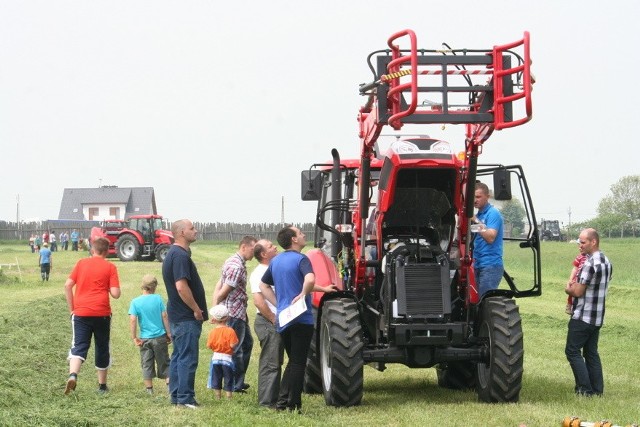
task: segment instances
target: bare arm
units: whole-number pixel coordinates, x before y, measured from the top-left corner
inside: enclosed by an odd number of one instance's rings
[[[217,301],[218,293],[219,293],[222,286],[222,279],[220,278],[216,284],[214,288],[213,296],[212,301],[213,301],[213,305],[217,305]]]
[[[275,294],[272,289],[271,286],[261,281],[259,286],[261,293],[264,299],[268,300],[269,302],[275,306],[277,305]]]
[[[498,232],[496,229],[488,228],[483,228],[479,231],[479,234],[488,244],[492,244],[495,240],[497,236]]]
[[[275,324],[275,315],[268,306],[264,297],[261,292],[253,292],[253,298],[254,304],[262,316],[271,322]]]
[[[180,297],[186,305],[190,307],[194,314],[195,319],[202,321],[203,319],[203,313],[195,301],[193,295],[186,279],[181,279],[176,282],[176,288]]]
[[[121,289],[118,287],[111,287],[110,290],[110,294],[112,298],[117,299],[121,296]]]
[[[172,339],[169,323],[168,316],[166,311],[162,311],[162,321],[166,332],[168,343],[170,343]]]
[[[587,285],[574,281],[570,281],[566,286],[565,291],[567,294],[573,297],[581,297],[585,294]]]
[[[68,278],[65,283],[64,288],[65,292],[65,296],[69,310],[70,314],[73,314],[74,304],[74,300],[73,287],[75,286],[75,282],[70,278]]]
[[[130,321],[130,327],[131,337],[133,341],[136,346],[140,346],[142,345],[142,341],[141,339],[137,337],[137,316],[133,315],[129,315]]]
[[[315,286],[315,277],[314,273],[307,273],[304,278],[304,280],[301,293],[292,300],[293,304],[301,298],[303,298],[307,295],[312,292]]]
[[[220,288],[220,289],[216,294],[214,301],[214,305],[220,304],[220,303],[226,299],[229,294],[234,288],[226,284],[221,283]]]

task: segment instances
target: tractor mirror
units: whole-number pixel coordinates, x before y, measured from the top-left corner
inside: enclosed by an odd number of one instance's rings
[[[313,200],[320,200],[321,196],[322,182],[322,176],[320,171],[316,170],[306,170],[301,172],[301,196],[302,200],[306,201]]]
[[[493,172],[494,196],[494,200],[512,200],[511,186],[510,175],[510,171],[506,169],[498,169]]]

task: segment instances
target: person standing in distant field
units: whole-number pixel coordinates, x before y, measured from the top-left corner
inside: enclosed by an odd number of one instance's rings
[[[264,298],[260,290],[260,282],[269,265],[270,261],[278,254],[277,248],[270,240],[260,239],[254,247],[254,256],[259,263],[250,276],[249,280],[254,304],[258,310],[254,325],[254,329],[260,343],[261,349],[259,360],[258,381],[258,403],[266,407],[275,408],[277,402],[281,377],[281,367],[283,363],[284,351],[282,340],[276,329],[276,307]]]
[[[41,271],[42,282],[48,281],[50,273],[52,266],[52,252],[49,248],[47,243],[45,242],[42,249],[39,252],[39,264]]]
[[[49,243],[49,232],[46,230],[45,230],[42,236],[43,242],[44,243]]]
[[[277,317],[282,311],[302,298],[305,299],[307,310],[284,326],[277,323],[277,329],[282,338],[288,358],[288,363],[282,376],[276,410],[300,411],[305,369],[311,341],[314,330],[314,322],[310,295],[311,291],[330,292],[336,292],[335,286],[320,287],[315,285],[315,278],[310,259],[300,251],[306,246],[305,234],[295,226],[288,226],[279,231],[277,238],[279,244],[286,251],[273,258],[260,283],[260,289],[264,297],[277,307]],[[271,287],[275,285],[275,294]]]
[[[489,190],[486,184],[477,181],[475,185],[475,194],[474,207],[478,209],[477,214],[472,218],[472,222],[478,225],[478,230],[475,234],[473,244],[474,271],[478,290],[481,296],[491,290],[497,289],[504,273],[503,258],[503,219],[499,211],[489,203]]]
[[[49,238],[50,240],[51,251],[53,252],[57,251],[57,240],[56,236],[55,231],[52,230]]]
[[[248,323],[247,306],[248,296],[246,291],[247,279],[247,272],[245,263],[253,258],[253,250],[257,239],[252,236],[246,236],[240,241],[238,251],[232,256],[226,260],[222,268],[222,273],[219,290],[216,294],[215,305],[222,303],[227,307],[229,314],[228,324],[236,332],[239,342],[234,350],[233,359],[235,368],[234,377],[234,393],[245,393],[249,386],[245,381],[245,374],[249,365],[253,344],[253,340]]]
[[[153,394],[153,378],[165,379],[166,384],[169,385],[169,363],[168,346],[171,342],[171,336],[169,322],[164,303],[161,297],[155,293],[158,284],[157,280],[153,275],[147,274],[142,278],[142,295],[135,298],[131,301],[129,311],[131,336],[134,344],[140,348],[141,363],[143,380],[147,393]],[[138,323],[140,327],[140,334],[138,338],[137,329]]]
[[[79,235],[78,231],[75,229],[71,232],[70,237],[70,238],[72,245],[72,251],[78,251]]]
[[[40,251],[42,244],[42,239],[40,235],[41,234],[37,234],[35,238],[35,251],[38,252]]]
[[[99,384],[98,393],[104,393],[108,392],[107,381],[108,369],[111,363],[110,350],[110,330],[112,313],[110,303],[110,297],[118,299],[121,293],[117,269],[114,264],[105,259],[108,253],[109,241],[105,238],[99,238],[95,240],[91,257],[79,260],[72,271],[64,286],[66,301],[71,314],[72,332],[72,346],[68,354],[69,366],[69,374],[64,393],[68,394],[75,390],[80,369],[87,356],[93,335],[95,347],[95,364]]]
[[[598,350],[599,332],[603,323],[605,312],[605,302],[608,290],[608,285],[612,277],[613,267],[609,260],[599,248],[599,236],[595,229],[587,228],[582,231],[579,236],[580,251],[586,255],[587,259],[582,267],[578,278],[567,283],[565,292],[574,298],[573,306],[574,310],[568,325],[568,329],[565,353],[574,375],[575,383],[574,390],[576,394],[585,396],[602,395],[604,388],[602,366]]]
[[[60,237],[61,250],[65,250],[64,251],[68,250],[68,243],[69,237],[67,232],[66,231],[62,231],[64,232],[61,232]]]
[[[162,264],[163,277],[168,296],[167,310],[173,342],[173,351],[170,363],[170,377],[169,390],[171,404],[190,409],[196,409],[199,405],[195,399],[195,377],[199,359],[199,341],[201,334],[203,321],[208,319],[207,305],[204,288],[196,267],[191,257],[190,245],[196,241],[197,231],[191,221],[186,218],[173,223],[171,227],[175,242],[168,251],[165,259]]]
[[[35,253],[35,235],[33,234],[31,234],[31,236],[29,240],[29,244],[31,251],[31,253]]]

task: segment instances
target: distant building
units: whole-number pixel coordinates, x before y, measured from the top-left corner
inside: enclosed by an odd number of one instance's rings
[[[157,214],[154,191],[153,187],[136,187],[128,188],[113,186],[103,186],[96,188],[65,188],[60,209],[58,219],[99,221],[106,219],[128,219],[131,215]]]

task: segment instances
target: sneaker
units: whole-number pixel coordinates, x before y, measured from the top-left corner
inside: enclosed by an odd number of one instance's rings
[[[99,387],[97,391],[98,394],[105,394],[109,392],[109,388],[105,386],[104,388]]]
[[[179,407],[190,409],[196,409],[201,406],[199,404],[199,403],[195,401],[191,402],[193,403],[181,404],[176,405]]]
[[[67,395],[71,392],[75,390],[77,382],[77,377],[73,375],[70,375],[66,383],[64,394]]]
[[[153,395],[154,393],[154,392],[153,388],[147,388],[145,389],[147,394]]]
[[[244,390],[248,390],[246,389],[250,388],[250,385],[246,383],[243,383],[241,387],[240,388],[240,389]]]

